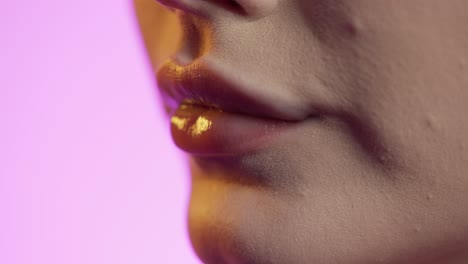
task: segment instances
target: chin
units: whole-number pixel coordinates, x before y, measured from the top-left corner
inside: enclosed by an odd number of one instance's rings
[[[257,177],[258,181],[241,180],[253,177],[247,165],[239,165],[242,161],[217,161],[209,162],[203,159],[191,159],[192,188],[188,219],[189,234],[194,249],[199,258],[206,264],[239,263],[291,263],[398,264],[406,264],[433,263],[429,260],[445,258],[449,251],[457,246],[448,244],[457,234],[455,229],[449,232],[436,233],[432,230],[442,230],[441,221],[418,212],[429,211],[424,204],[415,204],[406,208],[402,205],[407,197],[394,191],[393,195],[402,197],[401,201],[384,196],[382,189],[376,190],[370,185],[363,186],[348,184],[328,186],[319,182],[312,186],[305,183],[300,184],[308,187],[303,189],[294,186],[292,182],[283,182],[263,181],[263,177]],[[317,173],[326,178],[326,173],[319,173],[322,169],[316,168]],[[278,170],[277,173],[284,175],[285,171]],[[458,263],[441,261],[435,263]],[[270,175],[269,179],[279,178]],[[243,166],[244,170],[235,169]],[[255,160],[256,156],[248,159]]]
[[[215,263],[269,263],[261,251],[264,245],[256,239],[263,233],[262,229],[268,224],[262,216],[266,197],[265,193],[252,186],[244,186],[218,178],[219,175],[201,175],[194,173],[193,177],[191,198],[188,217],[189,232],[192,244],[196,253],[203,262],[208,264]],[[265,233],[262,239],[267,242],[269,238]]]

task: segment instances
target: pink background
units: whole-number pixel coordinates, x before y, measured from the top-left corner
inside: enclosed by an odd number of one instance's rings
[[[4,1],[0,2],[0,246],[0,264],[43,264],[197,263],[189,244],[185,227],[185,213],[189,185],[186,168],[181,155],[172,145],[154,90],[154,84],[138,33],[130,0],[90,0],[70,1],[48,0]]]

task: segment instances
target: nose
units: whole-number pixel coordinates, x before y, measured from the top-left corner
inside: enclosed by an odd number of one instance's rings
[[[160,3],[172,9],[178,9],[197,14],[205,15],[216,12],[220,9],[228,10],[228,11],[251,18],[258,19],[266,16],[274,11],[277,5],[279,0],[156,0]]]

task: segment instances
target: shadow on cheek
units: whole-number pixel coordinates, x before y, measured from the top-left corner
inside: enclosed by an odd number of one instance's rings
[[[317,39],[322,43],[328,46],[334,46],[344,40],[356,36],[358,32],[358,27],[353,22],[351,9],[344,3],[347,1],[333,0],[329,1],[319,0],[309,0],[307,1],[300,1],[300,11],[306,24]]]

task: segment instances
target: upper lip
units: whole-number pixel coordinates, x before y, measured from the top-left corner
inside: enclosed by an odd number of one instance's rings
[[[263,118],[268,118],[289,121],[299,121],[306,118],[302,109],[298,108],[296,104],[286,103],[286,97],[281,96],[261,87],[261,84],[257,83],[249,85],[241,73],[237,73],[220,65],[207,60],[197,60],[188,65],[184,66],[177,63],[173,60],[169,60],[161,66],[157,72],[157,81],[166,107],[170,112],[174,112],[180,105],[186,103],[199,105],[204,107],[215,108],[227,112],[241,114]]]

